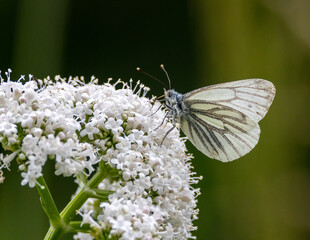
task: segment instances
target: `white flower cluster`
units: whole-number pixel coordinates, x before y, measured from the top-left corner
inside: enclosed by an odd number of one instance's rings
[[[40,91],[35,81],[29,81],[24,84],[20,83],[25,77],[21,77],[17,82],[10,81],[10,70],[7,74],[7,82],[1,76],[0,95],[0,141],[4,150],[13,152],[6,157],[2,157],[3,164],[1,168],[10,166],[11,161],[16,157],[23,176],[22,185],[28,184],[33,188],[36,184],[36,179],[42,175],[42,168],[48,159],[52,158],[56,160],[56,175],[62,175],[66,176],[77,175],[86,170],[89,174],[94,170],[93,166],[98,160],[95,154],[94,147],[89,143],[85,142],[81,142],[77,133],[81,130],[83,121],[80,115],[89,111],[90,104],[82,100],[80,96],[83,89],[78,89],[73,85],[66,83],[60,79],[54,84],[49,80],[51,84]]]
[[[0,143],[8,155],[1,155],[2,164],[0,168],[2,179],[2,168],[9,168],[12,159],[16,159],[23,176],[22,185],[27,184],[31,187],[35,186],[37,178],[42,175],[42,169],[47,160],[55,160],[56,175],[75,176],[82,173],[88,176],[95,170],[96,163],[103,160],[112,172],[97,188],[114,191],[106,202],[94,198],[88,199],[80,211],[83,218],[83,224],[88,222],[93,230],[89,233],[77,233],[75,239],[107,239],[183,239],[194,238],[190,232],[196,229],[192,222],[197,218],[196,198],[199,194],[199,189],[194,189],[192,185],[199,181],[191,172],[190,155],[186,153],[185,140],[180,138],[178,130],[171,131],[162,143],[163,138],[172,125],[169,121],[162,122],[166,113],[160,109],[156,111],[160,105],[144,97],[149,89],[138,83],[134,88],[120,81],[113,84],[96,85],[97,79],[92,78],[90,83],[84,84],[83,79],[73,78],[63,79],[58,76],[53,80],[49,79],[30,81],[22,85],[23,77],[16,82],[10,81],[10,72],[6,72],[7,82],[1,76],[0,95]],[[123,85],[118,90],[116,85]]]

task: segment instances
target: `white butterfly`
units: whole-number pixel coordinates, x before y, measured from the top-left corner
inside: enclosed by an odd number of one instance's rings
[[[225,162],[232,161],[243,156],[252,150],[258,142],[260,133],[260,128],[258,123],[266,114],[274,98],[276,90],[273,84],[267,80],[259,79],[247,79],[204,87],[190,92],[183,95],[171,89],[165,92],[165,104],[169,111],[168,114],[172,119],[174,124],[179,123],[182,130],[195,147],[207,156]],[[162,64],[162,68],[170,79]]]

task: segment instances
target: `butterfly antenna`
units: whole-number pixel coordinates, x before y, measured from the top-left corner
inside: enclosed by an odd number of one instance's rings
[[[169,82],[169,89],[171,89],[171,81],[169,76],[166,70],[165,69],[164,65],[162,63],[160,66],[165,73]]]
[[[143,71],[141,68],[137,67],[137,71],[138,71],[150,77],[159,82],[166,87],[168,87],[167,84],[166,84],[157,78]]]

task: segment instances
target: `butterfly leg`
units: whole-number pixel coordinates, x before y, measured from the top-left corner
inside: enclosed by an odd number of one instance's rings
[[[156,111],[148,116],[149,117],[153,116],[155,114],[159,111],[162,106],[162,104],[160,104],[160,105]],[[152,105],[152,107],[151,110],[153,107]]]
[[[173,127],[169,129],[167,133],[165,135],[162,141],[161,142],[160,146],[162,146],[163,143],[165,139],[168,135],[176,126],[174,125]]]
[[[162,126],[165,120],[169,114],[171,112],[167,112],[163,120],[159,126],[152,131],[155,131],[160,127]]]

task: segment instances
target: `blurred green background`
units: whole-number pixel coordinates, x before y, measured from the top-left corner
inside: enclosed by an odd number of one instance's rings
[[[137,66],[165,81],[165,77],[159,66],[163,62],[170,74],[174,88],[183,93],[211,84],[235,80],[258,77],[272,81],[277,89],[277,95],[270,111],[260,124],[262,132],[259,144],[251,153],[236,161],[226,164],[207,158],[188,143],[188,149],[196,155],[193,163],[196,172],[204,177],[200,184],[202,194],[199,198],[199,219],[194,223],[198,226],[197,239],[226,240],[296,240],[310,239],[310,104],[310,0],[233,0],[229,1],[195,0],[106,1],[32,0],[0,0],[0,68],[3,72],[10,67],[13,71],[13,77],[30,73],[40,78],[50,75],[83,75],[87,78],[94,74],[102,80],[108,77],[141,80],[150,87],[153,95],[161,95],[163,91],[160,84],[135,71]],[[5,171],[6,177],[5,183],[0,185],[0,240],[31,239],[43,239],[48,227],[48,221],[41,207],[36,190],[20,186],[21,177],[14,164],[9,171]],[[64,206],[76,188],[71,178],[54,177],[51,163],[49,169],[45,169],[46,179],[60,209]]]

